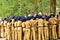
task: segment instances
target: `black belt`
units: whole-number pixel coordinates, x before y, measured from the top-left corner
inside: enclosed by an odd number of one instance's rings
[[[27,27],[23,27],[21,28],[25,28]]]
[[[45,27],[49,27],[47,26],[42,26]]]
[[[20,26],[15,26],[18,27],[22,27]]]
[[[31,26],[34,27],[36,26]]]
[[[31,27],[28,27],[27,29],[30,29]],[[26,27],[25,27],[26,28]]]
[[[42,27],[44,26],[40,26],[37,28]]]
[[[56,24],[50,24],[53,25],[58,25]]]

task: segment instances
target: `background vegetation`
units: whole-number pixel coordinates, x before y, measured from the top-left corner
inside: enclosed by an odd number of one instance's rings
[[[0,0],[0,17],[13,16],[14,15],[15,16],[20,15],[24,16],[30,14],[28,13],[34,14],[40,12],[45,13],[43,14],[48,13],[49,15],[50,11],[50,0]],[[56,13],[60,11],[60,0],[56,0]],[[37,12],[36,13],[36,11],[37,11]]]

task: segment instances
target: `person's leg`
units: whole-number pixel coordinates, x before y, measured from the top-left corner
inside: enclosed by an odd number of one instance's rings
[[[12,40],[14,40],[14,26],[11,30]]]
[[[18,40],[22,40],[22,27],[18,27]]]
[[[44,40],[44,38],[43,27],[41,27],[42,39],[43,40]]]
[[[45,40],[49,40],[49,32],[48,27],[44,27],[44,38]]]
[[[52,25],[50,25],[49,28],[49,40],[52,40]]]
[[[58,38],[60,38],[60,23],[58,26]]]
[[[7,29],[7,40],[10,40],[10,29]]]
[[[31,32],[30,28],[28,29],[27,30],[27,40],[31,40]]]
[[[17,31],[18,31],[16,27],[14,31],[15,33],[15,35],[14,40],[17,40],[18,34],[17,36]]]
[[[32,27],[32,32],[33,40],[37,40],[37,36],[35,27]]]
[[[40,27],[38,29],[38,40],[42,40],[41,35],[42,37],[41,33],[42,35],[41,31],[42,31]]]
[[[57,34],[56,29],[56,25],[53,25],[52,30],[52,37],[53,39],[57,39]]]

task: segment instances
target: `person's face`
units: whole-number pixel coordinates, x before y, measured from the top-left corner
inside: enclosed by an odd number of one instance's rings
[[[44,20],[46,18],[44,15]]]
[[[37,21],[39,18],[36,18]]]
[[[50,17],[53,18],[53,16]]]
[[[33,18],[32,18],[33,20],[35,19]]]

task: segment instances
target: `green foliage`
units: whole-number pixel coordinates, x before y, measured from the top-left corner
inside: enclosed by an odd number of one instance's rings
[[[2,17],[11,16],[16,15],[14,16],[21,15],[25,16],[26,14],[26,17],[29,13],[33,13],[34,15],[35,11],[35,7],[34,0],[0,0],[0,16]],[[37,4],[36,6],[38,7],[38,12],[42,12],[47,13],[45,12],[49,13],[50,11],[50,0],[40,0],[42,1],[38,0],[35,0]],[[60,0],[56,0],[57,4],[57,7],[60,8],[60,4],[59,6],[60,3]],[[57,12],[59,11],[58,9]]]

